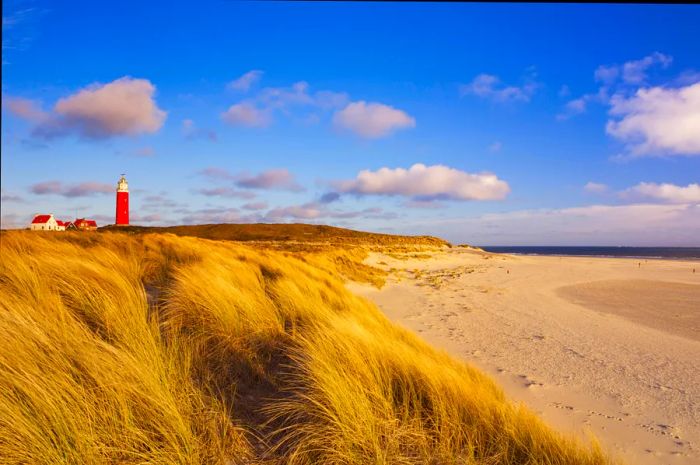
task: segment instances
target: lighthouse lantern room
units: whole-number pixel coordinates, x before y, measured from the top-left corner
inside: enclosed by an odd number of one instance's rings
[[[123,173],[117,185],[116,202],[116,219],[115,224],[119,226],[129,226],[129,197],[128,184]]]

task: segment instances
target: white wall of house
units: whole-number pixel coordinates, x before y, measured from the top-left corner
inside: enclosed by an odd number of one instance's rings
[[[53,231],[58,230],[58,224],[52,214],[46,223],[36,223],[38,224],[33,223],[29,226],[31,230],[46,230]]]

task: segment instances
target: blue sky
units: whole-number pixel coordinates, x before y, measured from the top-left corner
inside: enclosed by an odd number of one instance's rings
[[[310,222],[393,233],[436,234],[453,241],[485,245],[700,245],[700,46],[695,38],[700,9],[692,5],[526,5],[351,3],[123,2],[117,9],[100,2],[47,2],[13,1],[3,5],[2,124],[2,228],[25,226],[35,213],[53,213],[59,217],[88,216],[105,225],[114,221],[114,191],[121,172],[130,182],[132,223],[145,225],[226,222]]]

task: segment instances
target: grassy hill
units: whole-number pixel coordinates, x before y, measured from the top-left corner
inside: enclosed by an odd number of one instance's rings
[[[365,232],[324,225],[296,224],[258,224],[218,224],[160,227],[145,227],[135,226],[123,227],[107,226],[99,229],[103,231],[118,231],[130,233],[169,233],[181,236],[193,236],[207,239],[241,241],[266,241],[279,242],[324,243],[341,245],[394,246],[404,245],[437,247],[450,246],[450,242],[431,236],[403,236]]]
[[[473,367],[435,350],[407,331],[390,323],[374,305],[346,291],[342,277],[374,281],[373,270],[359,263],[364,255],[353,248],[301,254],[251,247],[246,244],[156,233],[130,234],[38,233],[11,231],[2,233],[0,272],[0,455],[4,463],[19,464],[485,464],[607,464],[612,462],[595,446],[585,446],[550,429],[526,408],[510,403],[492,380]]]

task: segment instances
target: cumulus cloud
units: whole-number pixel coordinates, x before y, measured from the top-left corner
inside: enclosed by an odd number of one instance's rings
[[[343,109],[335,113],[333,120],[335,126],[353,132],[361,137],[368,138],[378,138],[386,136],[400,129],[410,128],[415,127],[415,119],[403,111],[397,109],[390,106],[374,102],[368,103],[364,101],[357,101],[349,104]]]
[[[613,119],[607,121],[606,132],[625,143],[631,156],[650,155],[675,155],[696,156],[700,154],[700,81],[694,84],[679,88],[653,87],[639,90],[630,98],[615,95],[611,102],[610,114]]]
[[[80,197],[91,196],[97,194],[110,194],[116,192],[116,187],[110,184],[89,181],[76,184],[66,185],[59,181],[47,181],[32,185],[30,191],[37,195],[60,195],[66,197]]]
[[[590,181],[584,185],[584,190],[591,193],[597,193],[595,194],[606,192],[608,188],[608,186],[604,184]]]
[[[449,199],[458,200],[487,200],[502,199],[509,193],[510,189],[507,183],[491,173],[472,174],[442,165],[427,166],[423,164],[415,164],[408,169],[400,168],[393,169],[385,167],[376,171],[364,170],[359,173],[355,179],[336,183],[338,191],[363,195],[371,194],[376,195],[398,195],[410,197],[419,200]]]
[[[134,135],[157,132],[162,126],[166,117],[166,112],[158,108],[154,99],[155,87],[149,80],[124,77],[107,84],[93,84],[67,97],[60,98],[49,115],[40,119],[34,129],[34,134],[47,138],[76,134],[85,138],[96,139],[108,138],[113,136]]]
[[[293,175],[286,169],[271,169],[260,173],[256,175],[251,175],[243,174],[238,176],[236,180],[236,185],[242,188],[253,189],[273,189],[286,190],[295,192],[299,192],[305,190],[295,180]]]
[[[696,183],[691,183],[684,187],[669,183],[664,183],[660,184],[654,183],[641,182],[635,186],[623,191],[621,195],[627,198],[643,198],[659,200],[663,202],[674,203],[696,203],[700,204],[700,184]]]
[[[514,101],[528,102],[536,90],[538,86],[533,77],[528,77],[522,86],[515,86],[503,84],[498,76],[483,73],[477,76],[468,84],[461,85],[459,89],[462,96],[469,95],[473,95],[499,102],[516,102]]]
[[[221,114],[222,120],[230,125],[252,127],[267,127],[272,121],[270,113],[265,109],[258,108],[253,104],[249,102],[242,102],[230,106],[227,111]]]
[[[594,103],[610,105],[611,95],[620,98],[627,95],[641,86],[646,85],[648,78],[648,70],[656,65],[666,69],[672,63],[672,57],[658,52],[655,52],[641,59],[629,61],[622,64],[602,65],[597,68],[594,73],[595,80],[601,84],[598,91],[594,93],[585,94],[580,97],[569,100],[562,111],[555,118],[561,121],[586,112],[590,104]]]
[[[247,72],[238,78],[232,81],[227,84],[227,88],[231,90],[243,92],[248,92],[252,86],[258,83],[263,74],[263,71],[257,70],[252,70]]]

